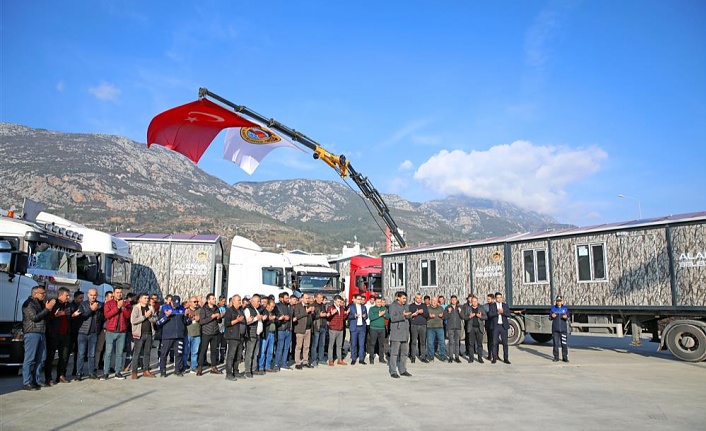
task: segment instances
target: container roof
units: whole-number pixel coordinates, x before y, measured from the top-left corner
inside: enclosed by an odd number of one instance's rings
[[[214,243],[220,241],[220,235],[212,234],[198,234],[194,235],[188,234],[173,234],[151,233],[127,232],[121,232],[113,234],[116,237],[121,238],[127,241],[137,241],[172,242],[195,242]]]

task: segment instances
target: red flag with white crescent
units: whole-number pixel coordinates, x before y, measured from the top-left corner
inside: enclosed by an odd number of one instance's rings
[[[233,127],[259,127],[259,125],[252,122],[225,108],[206,99],[201,99],[196,101],[170,109],[159,114],[153,118],[148,128],[147,137],[147,147],[157,144],[178,152],[184,155],[195,163],[199,161],[201,157],[213,140],[223,129]]]

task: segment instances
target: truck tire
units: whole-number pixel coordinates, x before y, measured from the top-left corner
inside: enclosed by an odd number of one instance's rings
[[[666,335],[666,344],[669,350],[679,359],[690,362],[699,362],[706,359],[706,334],[704,330],[694,325],[685,323],[683,324],[676,324]]]
[[[508,340],[508,344],[513,346],[521,344],[524,340],[525,334],[520,323],[514,318],[509,318]]]
[[[552,340],[552,334],[538,333],[530,333],[531,338],[535,340],[536,342],[541,343],[545,343],[551,340]]]

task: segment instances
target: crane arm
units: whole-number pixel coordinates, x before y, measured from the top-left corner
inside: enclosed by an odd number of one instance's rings
[[[243,105],[237,105],[205,88],[199,88],[199,98],[209,97],[231,108],[237,113],[246,115],[285,135],[312,150],[314,159],[320,159],[332,168],[344,179],[349,176],[356,184],[364,195],[375,207],[379,215],[383,220],[401,247],[406,247],[406,243],[389,211],[382,197],[366,177],[356,171],[344,155],[337,156],[322,147],[315,141],[304,134],[288,127],[271,118],[267,118],[255,112]]]

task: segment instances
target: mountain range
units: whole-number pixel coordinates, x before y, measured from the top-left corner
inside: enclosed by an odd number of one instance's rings
[[[245,236],[266,248],[302,249],[315,252],[336,253],[345,242],[357,239],[362,245],[380,251],[384,246],[384,222],[350,182],[299,179],[229,184],[207,173],[180,154],[155,145],[148,149],[145,145],[123,137],[99,134],[63,133],[0,122],[0,158],[4,166],[0,172],[0,205],[3,209],[20,208],[24,197],[44,203],[48,211],[93,228],[110,232],[120,231],[174,233],[215,233],[223,235],[228,243],[234,234]],[[509,233],[563,227],[554,219],[504,202],[455,196],[420,203],[408,201],[397,195],[382,195],[392,216],[402,230],[409,245],[444,242],[504,235]]]

